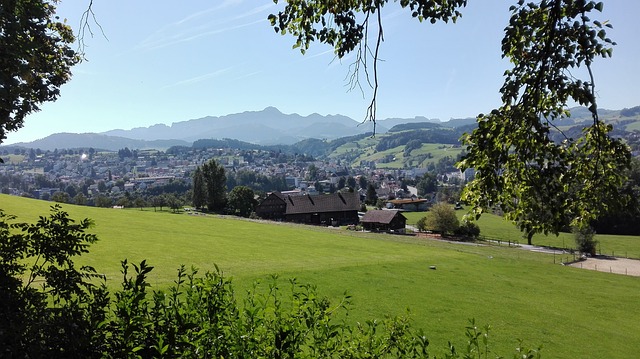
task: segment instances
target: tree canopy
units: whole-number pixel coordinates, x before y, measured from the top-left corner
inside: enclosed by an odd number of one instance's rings
[[[245,217],[249,217],[257,204],[255,197],[254,191],[250,188],[246,186],[235,186],[230,192],[228,196],[228,207],[227,212],[230,214]]]
[[[416,185],[418,192],[418,196],[425,196],[431,193],[437,192],[438,188],[437,187],[437,179],[435,173],[425,173],[418,181]]]
[[[629,167],[630,151],[621,141],[610,136],[611,127],[599,120],[596,99],[595,77],[591,66],[597,58],[611,57],[614,42],[606,36],[606,29],[612,25],[591,17],[603,11],[603,3],[584,0],[551,0],[529,1],[520,0],[510,8],[511,16],[502,41],[503,57],[510,61],[512,67],[504,73],[504,84],[500,89],[502,106],[477,117],[478,128],[462,137],[468,154],[457,164],[462,169],[474,168],[477,172],[475,179],[464,189],[463,199],[470,204],[471,214],[477,218],[484,212],[499,208],[531,238],[536,232],[557,233],[570,223],[574,225],[590,223],[616,203],[625,203],[617,189],[624,181],[624,169]],[[268,17],[277,33],[293,35],[296,47],[303,52],[315,41],[333,46],[338,58],[356,50],[356,60],[351,69],[356,73],[363,69],[367,75],[372,72],[373,98],[366,117],[375,122],[378,50],[383,40],[382,13],[388,7],[398,5],[420,21],[455,21],[468,1],[424,0],[359,0],[351,1],[312,0],[308,1],[289,1],[279,13]],[[575,138],[568,136],[553,122],[570,116],[568,106],[576,103],[587,106],[594,122]],[[375,45],[371,47],[367,38],[370,27],[376,29]],[[559,132],[564,135],[561,141],[554,141],[551,134]],[[353,84],[360,86],[356,74],[350,77]]]
[[[455,233],[461,225],[451,205],[443,202],[439,202],[432,206],[425,216],[418,221],[417,226],[419,230],[423,231],[427,230],[432,231],[446,235],[451,235]]]
[[[226,176],[224,167],[213,159],[212,159],[197,168],[194,174],[193,190],[194,194],[193,203],[196,208],[200,205],[206,204],[208,210],[219,212],[223,211],[227,203],[226,192]]]
[[[57,0],[11,0],[2,2],[0,13],[0,81],[0,143],[6,138],[7,132],[15,131],[23,126],[24,117],[38,110],[41,103],[56,100],[60,93],[60,87],[71,78],[71,67],[80,61],[80,56],[69,46],[75,39],[71,27],[61,21],[55,14]]]

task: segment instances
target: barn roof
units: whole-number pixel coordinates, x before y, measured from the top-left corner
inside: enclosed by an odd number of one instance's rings
[[[340,193],[317,195],[289,196],[284,197],[286,204],[286,214],[317,213],[324,212],[358,211],[360,208],[360,202],[359,195],[353,192]]]
[[[394,218],[398,215],[404,217],[399,210],[371,210],[366,212],[360,220],[360,222],[365,223],[375,223],[390,224]]]
[[[429,202],[429,200],[427,199],[397,199],[388,201],[389,202],[396,205],[401,204],[416,204]]]

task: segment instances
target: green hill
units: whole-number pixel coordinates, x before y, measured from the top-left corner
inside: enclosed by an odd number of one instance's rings
[[[416,168],[423,168],[435,164],[443,158],[448,157],[453,161],[464,151],[458,140],[465,130],[459,129],[445,128],[429,124],[428,128],[424,128],[409,130],[396,131],[378,135],[359,138],[354,141],[347,141],[336,147],[327,157],[339,160],[356,167],[362,164],[370,164],[375,163],[376,168],[403,169]]]
[[[519,337],[531,345],[542,344],[544,357],[555,358],[595,357],[618,358],[634,357],[638,351],[637,334],[640,330],[640,282],[637,278],[565,267],[555,264],[551,255],[499,247],[453,244],[412,237],[366,234],[333,229],[241,220],[209,215],[192,215],[134,209],[104,209],[63,205],[64,209],[75,219],[89,217],[95,221],[94,233],[101,239],[80,262],[93,265],[108,277],[112,287],[118,282],[120,260],[127,258],[134,263],[146,258],[155,268],[151,277],[152,284],[162,286],[172,281],[180,264],[195,265],[203,271],[212,269],[215,263],[234,279],[239,295],[255,281],[277,272],[281,278],[297,277],[299,281],[317,284],[320,293],[335,301],[346,291],[353,296],[354,308],[347,320],[352,322],[404,313],[409,307],[414,326],[424,328],[434,352],[442,352],[448,339],[457,338],[456,345],[464,345],[463,329],[469,318],[475,318],[477,323],[493,325],[491,345],[498,353],[511,353]],[[0,195],[0,207],[23,221],[33,221],[47,212],[50,202]]]
[[[475,124],[471,124],[455,127],[448,127],[448,123],[417,122],[394,125],[388,132],[373,136],[361,135],[332,141],[327,143],[325,149],[329,158],[339,159],[349,165],[358,166],[362,163],[367,164],[374,164],[378,168],[397,169],[424,168],[437,163],[443,158],[448,157],[454,161],[464,150],[459,141],[463,134],[473,131]],[[628,109],[616,110],[608,110],[604,109],[599,111],[600,119],[614,126],[613,136],[626,138],[632,131],[640,131],[640,106]],[[571,116],[554,122],[563,133],[557,132],[554,139],[559,141],[563,140],[564,136],[576,138],[581,135],[582,128],[589,125],[593,120],[589,111],[583,107],[576,107],[571,109]]]

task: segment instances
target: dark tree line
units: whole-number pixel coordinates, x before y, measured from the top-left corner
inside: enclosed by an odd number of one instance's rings
[[[237,186],[246,186],[257,192],[261,192],[264,193],[272,191],[283,191],[291,189],[287,183],[285,177],[280,175],[272,176],[268,176],[249,170],[239,170],[239,171],[227,173],[227,188],[232,189]]]
[[[440,124],[429,122],[419,122],[417,123],[409,123],[399,124],[394,126],[387,132],[392,133],[406,131],[423,130],[443,128]]]
[[[126,147],[123,149],[118,150],[118,155],[121,161],[122,160],[126,158],[137,158],[137,150],[135,150],[131,151],[128,147]]]
[[[417,141],[421,144],[426,143],[455,144],[460,144],[459,140],[463,133],[462,131],[446,128],[435,128],[437,129],[423,130],[418,130],[395,133],[381,138],[379,142],[376,146],[376,151],[383,151],[400,146],[406,145],[412,141]]]
[[[636,107],[628,108],[624,108],[624,109],[620,111],[620,115],[624,117],[630,117],[638,115],[640,115],[640,106],[634,106]]]
[[[209,211],[223,212],[227,203],[226,188],[226,176],[224,167],[216,161],[212,159],[201,166],[197,167],[193,175],[193,193],[192,202],[195,208],[202,208],[206,206]]]

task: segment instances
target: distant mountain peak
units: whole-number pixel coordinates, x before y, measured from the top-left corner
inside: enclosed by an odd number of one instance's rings
[[[272,106],[269,106],[262,110],[262,112],[270,113],[281,114],[283,113],[277,108]],[[258,110],[257,112],[259,112]]]
[[[14,144],[20,146],[38,148],[70,148],[89,147],[109,149],[129,147],[129,148],[157,146],[157,150],[168,145],[187,145],[199,139],[233,139],[260,145],[273,144],[290,145],[305,139],[320,138],[327,140],[359,135],[373,130],[371,122],[361,122],[340,114],[321,115],[315,112],[305,117],[296,113],[285,114],[275,107],[269,106],[262,110],[245,112],[220,116],[209,116],[197,119],[175,122],[170,125],[160,123],[146,127],[139,127],[128,130],[117,129],[97,134],[57,134],[29,143]],[[453,128],[476,125],[476,118],[451,119],[445,122],[421,116],[410,118],[389,118],[376,121],[376,132],[380,134],[387,132],[393,126],[410,123],[431,123]],[[569,124],[580,121],[582,116],[590,115],[585,107],[576,107],[571,109],[572,117],[564,120]],[[600,110],[601,116],[619,116],[620,111]]]

